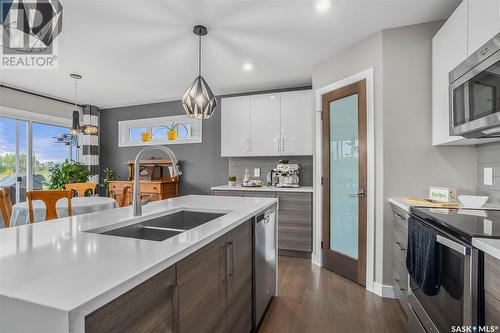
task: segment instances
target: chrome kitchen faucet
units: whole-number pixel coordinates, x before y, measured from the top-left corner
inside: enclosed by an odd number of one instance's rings
[[[134,216],[142,216],[142,204],[140,195],[139,172],[140,158],[146,153],[153,150],[160,150],[166,153],[169,157],[172,163],[173,176],[178,176],[182,174],[182,173],[178,167],[178,161],[174,153],[171,149],[163,146],[149,146],[142,149],[137,155],[134,161],[134,169],[133,192],[133,204]]]

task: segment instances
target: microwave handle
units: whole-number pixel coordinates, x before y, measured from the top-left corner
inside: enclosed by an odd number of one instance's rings
[[[444,237],[440,235],[437,235],[436,241],[441,244],[458,252],[465,256],[470,256],[471,254],[471,248],[469,247],[464,246],[456,242]]]

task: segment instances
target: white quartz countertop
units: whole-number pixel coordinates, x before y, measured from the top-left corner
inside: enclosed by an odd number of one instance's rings
[[[400,208],[409,213],[411,207],[436,207],[432,205],[418,204],[411,204],[405,201],[401,198],[390,198],[389,197],[388,202]],[[500,206],[496,204],[488,203],[487,203],[482,207],[479,209],[484,210],[500,210]],[[456,208],[461,209],[468,209],[466,208],[461,205],[456,207]]]
[[[312,192],[314,191],[312,186],[301,186],[297,188],[286,188],[273,186],[251,187],[243,187],[240,183],[234,186],[230,186],[226,184],[226,185],[215,186],[210,188],[213,192],[214,190],[235,191],[252,191],[275,192]]]
[[[79,318],[80,322],[69,323],[73,331],[81,331],[83,317],[113,299],[185,257],[274,204],[277,199],[269,198],[199,196],[184,196],[172,199],[154,202],[143,206],[143,216],[134,218],[131,207],[127,207],[4,229],[0,230],[0,312],[0,322],[9,320],[8,315],[15,315],[15,307],[24,304],[19,310],[26,311],[40,305],[47,311],[54,309],[62,313],[68,318]],[[111,229],[136,223],[178,211],[183,209],[211,212],[223,212],[227,214],[204,224],[161,242],[142,240],[84,232],[95,228]],[[0,325],[0,331],[7,326]],[[28,311],[23,314],[29,316]]]
[[[472,243],[473,246],[486,253],[500,260],[500,239],[475,238],[473,238]]]

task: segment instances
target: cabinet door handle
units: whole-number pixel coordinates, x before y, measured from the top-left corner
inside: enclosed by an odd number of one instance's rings
[[[226,261],[225,280],[228,280],[229,278],[230,264],[231,266],[230,255],[230,243],[226,243],[225,248],[225,257]]]
[[[234,246],[234,242],[228,242],[229,253],[230,257],[230,264],[229,277],[233,277],[234,276],[235,268],[235,259]]]
[[[405,289],[401,287],[400,282],[400,280],[396,278],[394,280],[396,284],[400,291],[405,291]]]
[[[400,251],[407,251],[405,250],[407,249],[402,247],[400,242],[395,242],[395,244]]]
[[[283,136],[281,139],[281,147],[282,145],[281,152],[284,153],[285,151],[285,139]]]

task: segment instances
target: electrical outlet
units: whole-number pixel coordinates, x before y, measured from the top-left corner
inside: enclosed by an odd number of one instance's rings
[[[493,185],[493,168],[489,167],[485,168],[484,169],[484,185],[489,185],[489,186]]]
[[[261,173],[261,169],[259,168],[254,168],[254,177],[256,178],[260,178]]]

